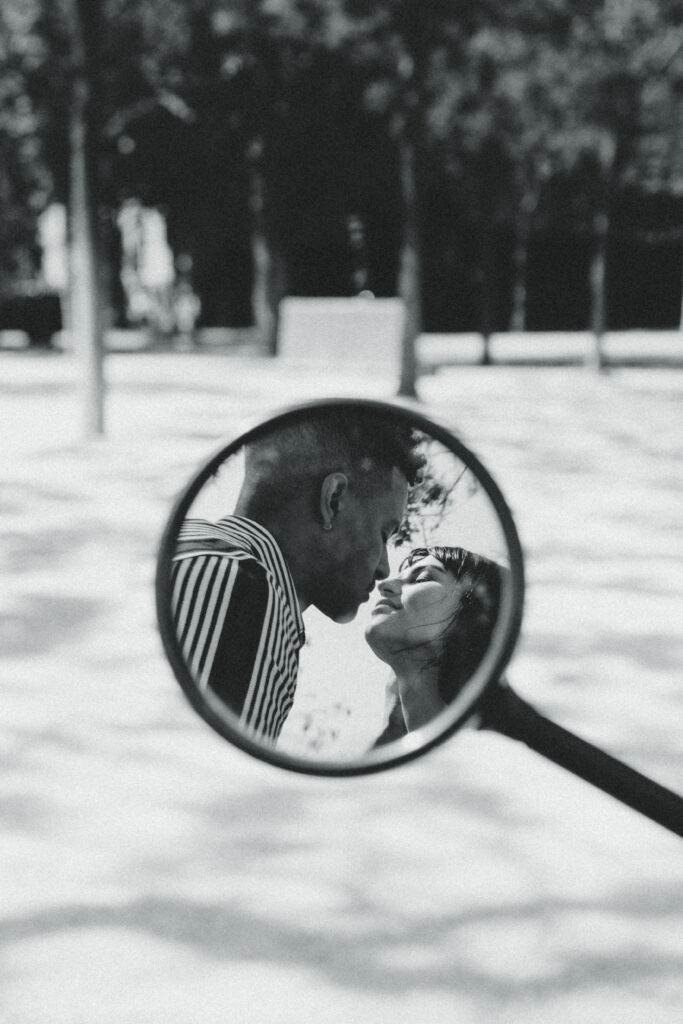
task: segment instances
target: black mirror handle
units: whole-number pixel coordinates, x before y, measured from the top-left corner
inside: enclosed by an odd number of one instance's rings
[[[480,709],[480,728],[490,729],[522,742],[540,754],[590,783],[678,835],[683,837],[683,799],[674,793],[546,718],[518,696],[505,682],[501,682],[487,696]]]

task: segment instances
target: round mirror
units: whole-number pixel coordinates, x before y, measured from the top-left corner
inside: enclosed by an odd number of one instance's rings
[[[249,428],[210,458],[195,474],[177,500],[162,537],[157,566],[157,612],[164,647],[180,685],[195,710],[226,739],[258,757],[288,769],[316,774],[354,775],[378,770],[414,758],[472,719],[487,688],[497,682],[514,648],[522,616],[523,561],[513,519],[499,489],[475,456],[452,433],[410,409],[381,402],[337,399],[288,408]]]

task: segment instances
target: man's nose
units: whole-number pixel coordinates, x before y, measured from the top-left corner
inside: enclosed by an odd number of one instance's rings
[[[388,577],[390,569],[386,547],[383,547],[382,551],[382,555],[375,572],[375,579],[380,580],[384,580]]]

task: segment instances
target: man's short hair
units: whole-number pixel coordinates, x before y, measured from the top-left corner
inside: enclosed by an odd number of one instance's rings
[[[268,485],[284,495],[309,481],[320,482],[330,473],[340,471],[348,475],[350,488],[364,494],[385,486],[394,468],[398,469],[412,487],[417,482],[424,459],[419,452],[420,437],[409,425],[394,421],[378,410],[335,407],[308,412],[297,422],[278,428],[246,447],[246,474],[261,485]]]

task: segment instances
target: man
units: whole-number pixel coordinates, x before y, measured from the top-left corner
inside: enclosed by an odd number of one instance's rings
[[[275,743],[291,708],[296,687],[299,653],[305,638],[302,614],[311,604],[337,623],[350,622],[379,580],[389,575],[386,543],[401,523],[410,486],[415,483],[421,463],[411,430],[390,423],[377,412],[341,407],[312,412],[299,422],[280,428],[246,447],[245,477],[234,513],[215,523],[188,519],[181,531],[173,569],[173,610],[177,633],[188,667],[209,704],[220,712],[221,703],[237,714],[241,725],[258,737]]]

